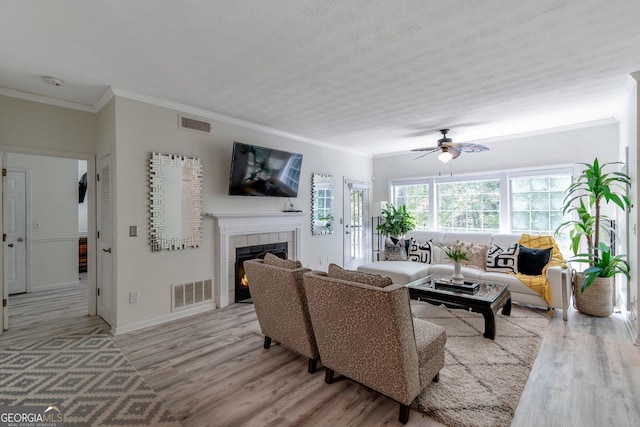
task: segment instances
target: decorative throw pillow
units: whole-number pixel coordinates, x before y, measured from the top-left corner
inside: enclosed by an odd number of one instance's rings
[[[466,248],[467,257],[470,259],[461,261],[462,266],[481,270],[486,271],[486,258],[488,250],[488,246],[484,244],[475,243],[459,242],[459,246],[460,245]],[[443,254],[443,262],[449,264],[454,264],[454,261]]]
[[[403,241],[390,237],[385,240],[385,259],[391,261],[406,260],[407,256],[406,249]]]
[[[516,243],[508,247],[503,248],[496,244],[492,244],[487,254],[486,267],[486,271],[510,273],[518,273],[518,264],[519,244]]]
[[[283,259],[271,253],[266,253],[264,259],[264,263],[270,265],[282,268],[289,269],[293,269],[302,268],[301,262],[297,260],[293,260]]]
[[[409,245],[409,251],[408,258],[410,261],[426,263],[427,264],[433,264],[433,238],[424,243],[421,243],[415,239],[411,237]]]
[[[486,259],[488,250],[488,246],[484,244],[472,243],[469,247],[467,251],[468,261],[461,261],[462,266],[473,268],[485,271],[486,269]]]
[[[518,258],[518,272],[525,275],[537,276],[541,275],[543,268],[550,262],[553,247],[542,249],[534,249],[521,245],[520,248]]]
[[[328,268],[328,276],[332,278],[360,283],[382,288],[394,283],[391,278],[378,275],[342,269],[338,265],[331,263]]]

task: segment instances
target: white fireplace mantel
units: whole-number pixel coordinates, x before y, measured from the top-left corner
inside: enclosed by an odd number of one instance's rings
[[[216,303],[218,308],[229,305],[229,294],[234,285],[230,280],[230,275],[235,258],[231,253],[231,240],[238,236],[264,235],[274,233],[293,232],[293,244],[288,250],[290,260],[300,258],[302,220],[306,213],[302,212],[245,213],[205,213],[204,216],[213,218],[215,222],[214,233],[214,239],[217,252],[215,259],[215,293]]]

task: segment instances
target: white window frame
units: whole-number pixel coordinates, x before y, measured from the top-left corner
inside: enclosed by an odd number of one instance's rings
[[[573,179],[578,175],[578,165],[561,165],[549,168],[540,168],[508,170],[497,172],[487,172],[444,177],[439,176],[425,177],[419,177],[403,179],[393,179],[389,181],[388,192],[388,201],[394,202],[393,186],[408,185],[429,184],[429,230],[438,231],[438,227],[437,184],[439,183],[472,181],[493,180],[498,179],[500,183],[499,233],[511,233],[512,226],[511,215],[511,178],[562,175],[570,175]]]

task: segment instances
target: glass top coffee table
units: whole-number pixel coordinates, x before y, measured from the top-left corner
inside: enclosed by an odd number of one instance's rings
[[[480,280],[471,280],[465,281],[465,286],[459,287],[453,284],[450,276],[430,275],[407,284],[411,298],[428,302],[435,305],[444,305],[449,308],[469,310],[482,314],[485,321],[485,328],[484,337],[494,339],[496,331],[495,314],[502,307],[502,315],[510,315],[511,307],[511,297],[506,284]]]

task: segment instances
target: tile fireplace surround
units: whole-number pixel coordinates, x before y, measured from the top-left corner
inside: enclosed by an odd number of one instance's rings
[[[301,252],[301,239],[302,217],[307,214],[303,212],[271,212],[269,213],[208,213],[204,215],[214,219],[215,223],[214,229],[215,253],[215,299],[217,308],[228,306],[230,301],[234,301],[235,250],[239,247],[261,244],[288,242],[288,259],[299,259]]]

